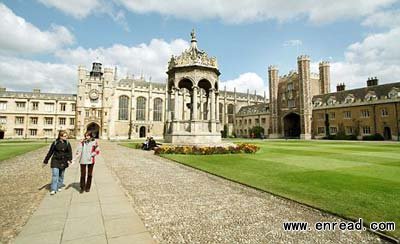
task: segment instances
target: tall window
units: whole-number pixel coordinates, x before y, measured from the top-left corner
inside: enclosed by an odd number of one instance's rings
[[[17,111],[18,110],[24,110],[25,108],[25,102],[16,102]]]
[[[54,103],[45,103],[45,112],[53,112],[54,110]]]
[[[65,125],[66,123],[66,118],[59,118],[59,124],[61,125]]]
[[[228,114],[227,112],[228,116],[228,123],[233,123],[234,119],[233,121],[234,111],[234,106],[233,104],[229,104],[228,107]]]
[[[137,100],[136,116],[136,120],[145,120],[146,108],[146,98],[142,97],[138,97]]]
[[[1,101],[0,104],[0,110],[6,110],[7,108],[7,102],[5,102]]]
[[[37,136],[37,129],[29,129],[31,137],[32,136]]]
[[[119,120],[128,120],[128,114],[129,98],[126,96],[120,96],[119,99]]]
[[[223,104],[221,103],[219,103],[219,120],[222,124],[223,118]]]
[[[361,110],[361,117],[364,118],[369,118],[369,110],[365,109],[363,110]]]
[[[71,105],[71,111],[75,111],[76,109],[76,105],[77,104],[73,103]]]
[[[66,103],[60,103],[60,111],[66,111]]]
[[[32,102],[32,110],[37,111],[39,107],[39,102]]]
[[[163,102],[161,98],[156,98],[155,100],[154,98],[153,113],[153,120],[156,121],[162,121],[162,108]]]
[[[53,123],[53,118],[49,117],[45,117],[44,120],[44,124],[47,125],[52,125]]]
[[[31,125],[35,125],[38,124],[38,117],[31,117],[30,119],[30,123]]]
[[[16,118],[15,123],[16,124],[24,124],[24,117],[16,117],[15,120]]]
[[[19,128],[16,128],[15,131],[15,135],[20,136],[24,135],[23,134],[23,129]]]
[[[352,111],[344,111],[344,118],[346,119],[350,119],[352,117],[351,112]]]
[[[383,117],[387,117],[388,116],[388,112],[386,108],[382,108],[381,111],[382,118]]]

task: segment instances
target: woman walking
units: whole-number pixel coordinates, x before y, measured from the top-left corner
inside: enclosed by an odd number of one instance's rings
[[[62,130],[58,133],[58,138],[52,143],[48,152],[43,162],[46,166],[51,156],[51,165],[52,175],[51,188],[50,195],[54,195],[56,192],[61,191],[63,185],[65,169],[68,167],[71,162],[72,158],[72,151],[70,143],[66,140],[68,136],[66,131]]]
[[[77,160],[80,164],[80,170],[81,174],[80,181],[80,192],[83,193],[84,191],[89,192],[90,190],[92,178],[93,170],[95,162],[95,158],[100,152],[97,141],[92,137],[92,133],[89,131],[85,133],[85,137],[79,144],[77,150],[76,156]],[[87,179],[86,176],[86,171],[87,173]]]

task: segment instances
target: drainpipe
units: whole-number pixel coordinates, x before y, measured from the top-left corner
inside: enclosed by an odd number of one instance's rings
[[[397,131],[397,140],[400,141],[400,136],[399,125],[398,110],[398,103],[395,103],[395,111],[396,115]]]
[[[376,124],[377,126],[376,121],[376,106],[374,103],[373,107],[374,119],[374,134],[377,134],[377,129],[376,126],[377,128]]]

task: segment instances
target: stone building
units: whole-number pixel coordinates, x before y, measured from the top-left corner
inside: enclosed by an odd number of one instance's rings
[[[345,90],[345,85],[340,83],[337,87],[337,92],[314,96],[313,99],[313,114],[312,129],[314,138],[320,138],[330,135],[334,135],[340,132],[346,135],[353,135],[360,139],[364,136],[380,133],[386,140],[399,140],[400,106],[400,82],[388,84],[378,85],[378,78],[368,78],[366,87],[357,89]]]
[[[301,55],[297,59],[297,71],[291,71],[288,75],[279,76],[278,67],[269,66],[268,72],[270,99],[256,94],[228,91],[219,87],[219,71],[216,58],[207,56],[205,52],[198,49],[196,35],[192,32],[191,46],[180,55],[170,59],[167,72],[168,78],[165,83],[147,82],[143,78],[137,79],[129,78],[117,79],[116,68],[103,68],[101,63],[94,63],[90,71],[80,65],[78,69],[77,94],[63,94],[41,93],[38,89],[31,92],[15,92],[0,88],[0,138],[34,138],[55,137],[58,130],[64,129],[81,138],[86,130],[92,130],[96,137],[107,139],[130,139],[151,136],[159,138],[165,137],[166,141],[177,143],[219,142],[222,129],[237,136],[248,137],[253,126],[261,126],[267,138],[299,138],[303,139],[320,138],[342,132],[359,137],[379,133],[389,140],[399,140],[399,121],[400,83],[378,85],[378,79],[368,79],[366,88],[346,90],[344,84],[337,85],[337,92],[330,92],[330,66],[328,62],[319,62],[319,74],[310,73],[310,57]]]
[[[235,132],[236,136],[241,137],[247,137],[251,136],[250,130],[254,127],[258,126],[262,127],[264,131],[264,135],[270,134],[270,122],[271,124],[270,117],[271,119],[270,113],[269,104],[265,103],[249,106],[245,106],[240,109],[236,115],[235,126]]]
[[[275,66],[269,66],[268,71],[270,98],[270,102],[269,106],[270,112],[270,123],[269,138],[278,138],[282,137],[291,138],[311,139],[312,97],[316,95],[324,94],[329,92],[330,82],[329,62],[321,62],[319,65],[319,74],[310,73],[310,58],[307,56],[299,56],[297,60],[297,72],[293,71],[286,75],[278,77],[278,68]]]
[[[60,129],[66,130],[73,135],[74,133],[76,119],[75,115],[76,105],[76,95],[68,94],[41,93],[39,89],[34,89],[33,92],[22,92],[8,91],[4,88],[0,88],[0,139],[7,138],[53,138],[57,136]]]
[[[297,60],[297,71],[291,71],[288,75],[278,76],[278,68],[270,65],[268,72],[270,95],[270,102],[262,105],[242,107],[236,117],[235,129],[238,136],[248,137],[250,129],[257,125],[263,127],[268,138],[299,138],[304,139],[321,138],[340,133],[348,135],[353,135],[360,139],[364,136],[380,133],[386,140],[400,140],[399,131],[400,83],[378,85],[378,78],[371,78],[367,80],[367,87],[349,90],[345,90],[345,84],[338,84],[336,92],[330,92],[330,66],[328,62],[319,62],[319,74],[310,73],[310,57],[301,55]]]

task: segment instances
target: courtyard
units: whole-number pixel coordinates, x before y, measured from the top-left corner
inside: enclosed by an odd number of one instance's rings
[[[284,231],[282,225],[289,221],[303,221],[314,225],[318,222],[339,222],[362,218],[366,224],[372,221],[383,221],[399,223],[399,212],[396,201],[399,192],[399,143],[394,143],[279,140],[273,141],[242,140],[241,142],[255,143],[262,148],[257,154],[213,155],[202,156],[186,155],[166,155],[159,157],[150,152],[124,147],[131,142],[100,141],[102,151],[95,173],[94,191],[87,195],[80,195],[74,186],[80,176],[76,165],[66,171],[67,190],[49,197],[46,185],[50,179],[49,169],[40,167],[41,161],[47,151],[46,147],[0,161],[2,192],[1,241],[7,243],[15,239],[15,243],[37,240],[44,236],[62,243],[72,242],[77,243],[94,240],[104,243],[115,243],[135,237],[148,242],[169,243],[262,243],[267,240],[275,242],[322,242],[327,243],[348,242],[357,243],[362,242],[375,243],[382,242],[379,236],[366,231],[317,231],[313,229],[306,231]],[[0,143],[0,153],[8,151],[11,144],[17,145],[21,143]],[[50,220],[46,228],[38,228],[37,222],[45,217]],[[77,228],[79,224],[87,225],[86,220],[93,220],[92,228]],[[399,238],[399,230],[385,233],[395,238]],[[50,210],[49,206],[56,206],[55,211]],[[27,142],[31,145],[44,143]],[[126,226],[119,229],[118,224]],[[123,212],[118,206],[123,206]]]

